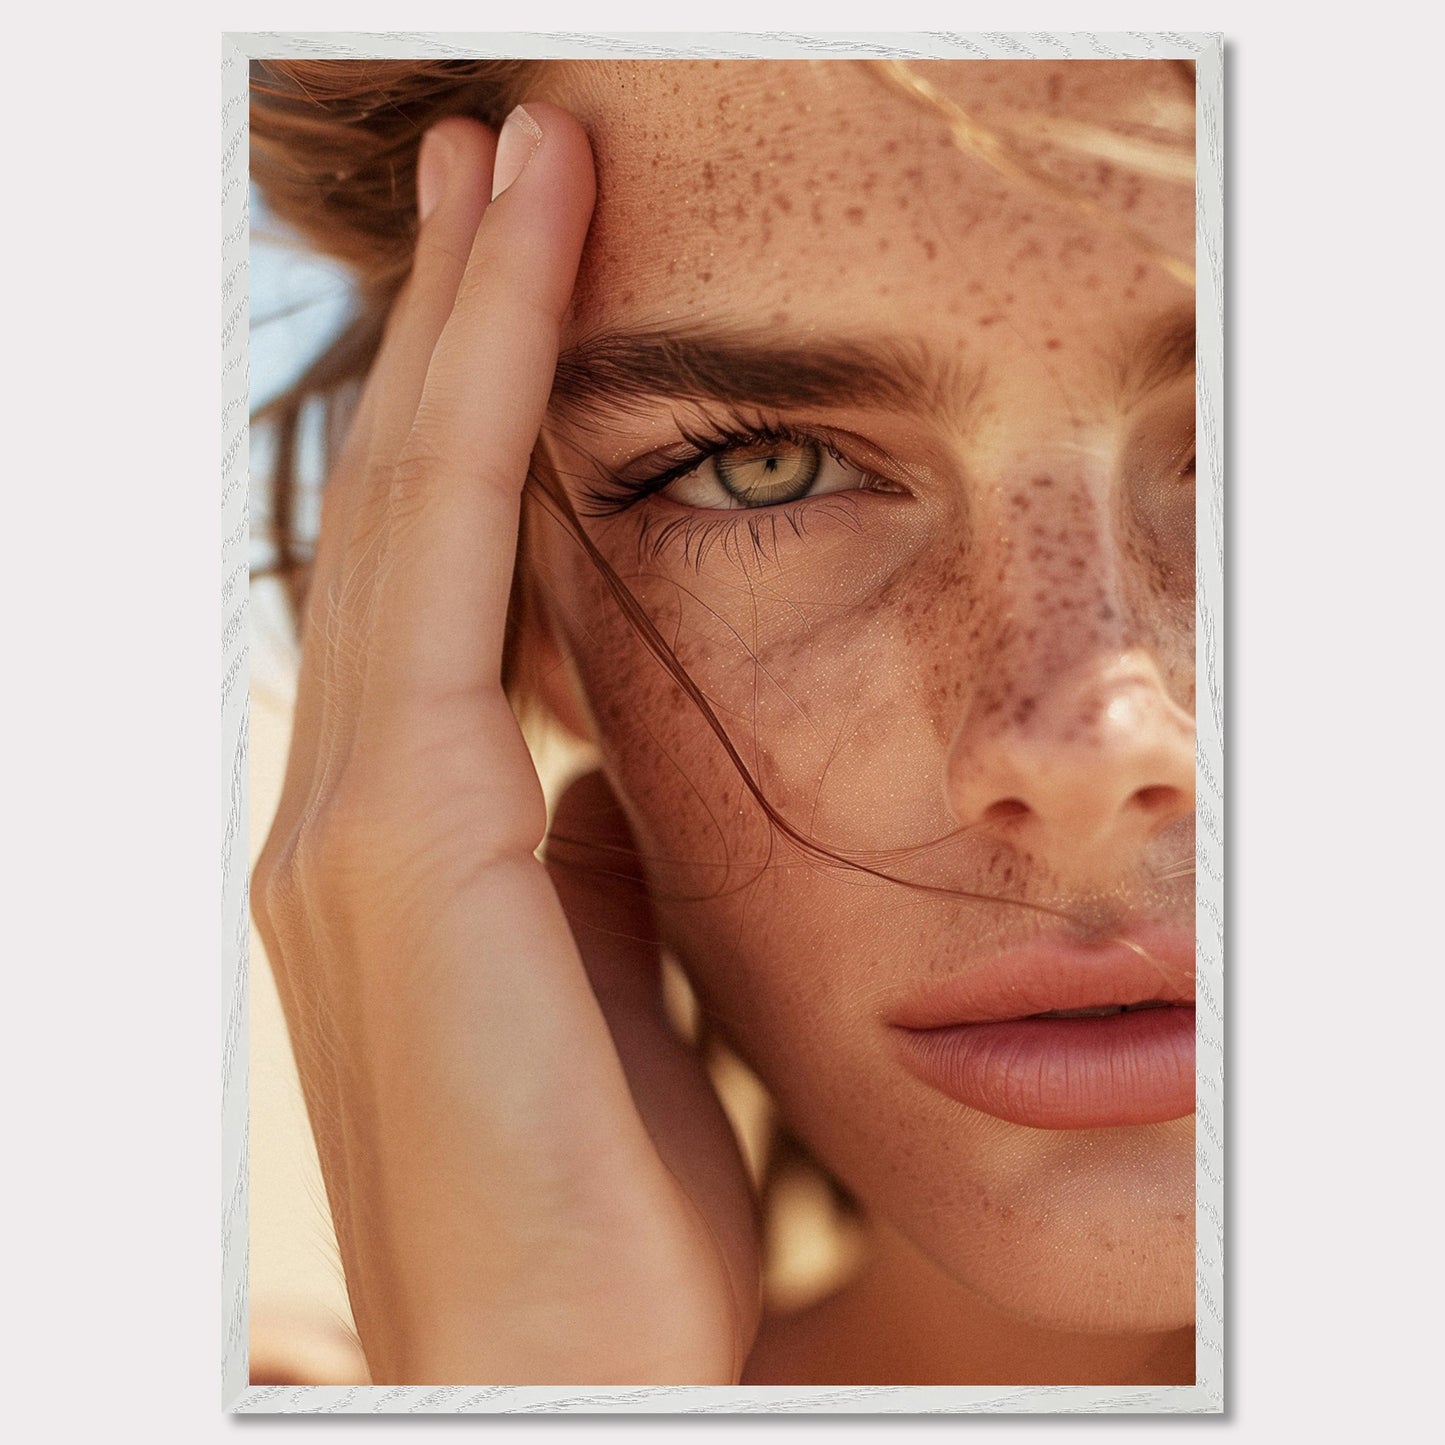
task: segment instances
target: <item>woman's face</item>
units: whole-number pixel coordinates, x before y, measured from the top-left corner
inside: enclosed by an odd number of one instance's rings
[[[566,528],[534,511],[532,559],[608,766],[647,859],[665,929],[717,1023],[770,1086],[791,1123],[848,1186],[952,1277],[1004,1308],[1057,1327],[1158,1330],[1193,1318],[1193,1013],[1182,1008],[997,1027],[1034,1013],[1193,998],[1193,292],[1155,257],[1193,257],[1192,81],[1174,62],[916,62],[912,69],[1062,188],[987,166],[961,151],[942,120],[854,62],[559,63],[544,88],[588,125],[599,168],[599,199],[546,436],[549,456],[584,527],[705,698],[770,805],[800,834],[865,870],[810,853],[771,824],[703,713],[653,655]]]

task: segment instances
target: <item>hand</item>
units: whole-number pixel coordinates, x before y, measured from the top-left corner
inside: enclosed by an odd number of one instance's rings
[[[758,1324],[758,1268],[754,1207],[733,1139],[699,1062],[665,1023],[647,895],[635,865],[610,878],[536,858],[546,825],[542,789],[501,685],[501,658],[522,487],[543,414],[595,192],[590,150],[579,123],[555,106],[532,105],[541,142],[514,120],[498,141],[474,121],[448,119],[427,136],[418,174],[424,216],[412,274],[397,303],[328,490],[307,617],[293,739],[282,803],[256,872],[255,906],[282,998],[316,1140],[359,1336],[374,1383],[726,1383],[738,1380]],[[629,857],[620,810],[596,777],[568,795],[561,832],[590,836]],[[490,206],[494,161],[506,188]]]

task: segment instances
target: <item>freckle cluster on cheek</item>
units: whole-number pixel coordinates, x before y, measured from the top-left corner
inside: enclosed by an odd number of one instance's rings
[[[936,546],[922,565],[879,596],[879,608],[898,618],[898,647],[918,657],[938,742],[945,745],[958,726],[965,687],[969,716],[1023,727],[1035,712],[1040,680],[1064,671],[1075,661],[1102,648],[1128,646],[1135,625],[1106,585],[1115,524],[1085,487],[1060,485],[1053,476],[1038,474],[1001,489],[992,505],[976,508],[966,543]],[[939,640],[930,646],[925,639],[934,632]]]

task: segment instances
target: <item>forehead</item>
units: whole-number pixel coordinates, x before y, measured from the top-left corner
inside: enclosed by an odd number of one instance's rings
[[[907,68],[960,111],[980,141],[961,147],[946,115],[903,94],[876,64],[852,61],[558,61],[547,74],[545,94],[576,112],[589,130],[598,167],[598,202],[577,295],[576,329],[744,319],[794,331],[896,327],[902,315],[915,326],[985,331],[1176,305],[1186,292],[1147,260],[1151,249],[1189,260],[1193,250],[1193,80],[1177,62],[918,61]]]

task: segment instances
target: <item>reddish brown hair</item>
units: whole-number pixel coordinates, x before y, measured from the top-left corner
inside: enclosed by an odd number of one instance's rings
[[[296,617],[304,596],[310,547],[297,528],[300,438],[304,413],[319,420],[328,451],[338,443],[350,403],[377,355],[386,316],[410,270],[416,235],[415,172],[421,136],[447,115],[468,115],[496,127],[528,91],[540,62],[518,60],[400,61],[254,61],[251,78],[251,176],[279,223],[317,253],[343,264],[354,282],[352,315],[338,336],[286,391],[252,418],[270,429],[276,445],[264,532],[273,559],[259,572],[280,578]]]

